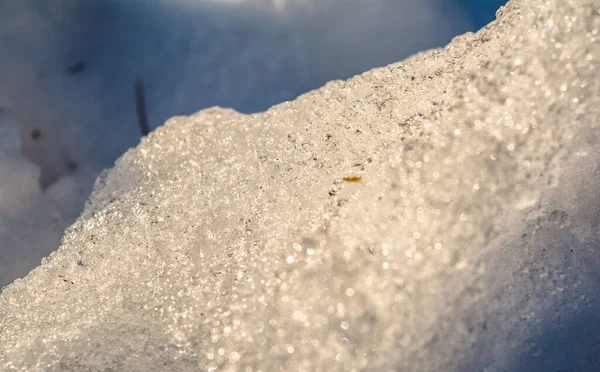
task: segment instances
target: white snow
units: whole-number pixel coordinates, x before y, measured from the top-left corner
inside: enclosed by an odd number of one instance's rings
[[[118,370],[195,371],[340,370],[495,371],[598,370],[600,337],[599,298],[600,151],[599,4],[593,0],[514,0],[499,13],[499,19],[487,29],[455,39],[450,45],[345,81],[337,81],[260,114],[244,115],[228,109],[211,108],[188,117],[175,117],[118,160],[116,166],[100,178],[84,213],[68,231],[61,247],[25,278],[7,287],[0,297],[0,366],[6,370]]]
[[[463,14],[448,7],[448,0],[378,0],[278,1],[248,0],[231,2],[218,0],[76,1],[19,0],[1,2],[0,11],[0,105],[12,118],[0,120],[0,130],[4,139],[0,159],[9,159],[0,166],[0,287],[25,274],[39,263],[41,258],[57,248],[62,231],[80,213],[85,197],[90,193],[93,177],[105,168],[110,168],[117,157],[139,142],[140,134],[136,117],[133,89],[136,79],[144,80],[150,124],[154,129],[174,115],[189,114],[210,106],[232,107],[243,112],[263,111],[273,104],[291,99],[332,79],[343,78],[396,61],[418,50],[442,45],[470,27]],[[38,180],[49,192],[42,192],[36,184]],[[29,161],[40,167],[39,172]]]

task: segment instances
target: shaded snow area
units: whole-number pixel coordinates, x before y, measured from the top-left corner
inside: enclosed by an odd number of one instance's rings
[[[600,371],[600,197],[600,64],[600,2],[596,0],[514,0],[498,12],[498,20],[476,34],[464,34],[443,49],[427,52],[345,81],[337,81],[259,114],[245,115],[229,109],[211,108],[192,115],[172,118],[120,158],[113,169],[102,174],[82,215],[67,231],[60,248],[23,279],[6,287],[0,297],[0,370],[56,371],[75,370],[107,371]],[[24,167],[18,177],[27,178],[35,171]]]
[[[12,0],[0,2],[0,106],[4,112],[0,122],[0,278],[0,287],[22,277],[58,246],[64,230],[80,213],[97,175],[127,150],[139,144],[140,136],[134,91],[137,80],[143,85],[150,129],[156,128],[174,115],[188,115],[210,106],[228,107],[247,113],[263,111],[274,104],[292,99],[333,79],[344,78],[397,61],[419,50],[445,45],[452,37],[472,28],[466,12],[453,0],[159,0],[119,0],[85,1]]]

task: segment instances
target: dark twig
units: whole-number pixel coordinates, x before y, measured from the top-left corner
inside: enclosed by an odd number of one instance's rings
[[[138,119],[139,126],[142,136],[146,136],[150,132],[149,128],[146,110],[145,99],[144,86],[143,81],[138,79],[135,83],[135,95],[136,107]]]

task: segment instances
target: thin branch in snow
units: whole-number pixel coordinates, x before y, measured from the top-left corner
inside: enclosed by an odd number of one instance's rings
[[[148,135],[149,131],[149,127],[147,117],[146,107],[145,102],[144,85],[142,80],[136,80],[135,87],[135,93],[136,107],[139,125],[142,136]]]

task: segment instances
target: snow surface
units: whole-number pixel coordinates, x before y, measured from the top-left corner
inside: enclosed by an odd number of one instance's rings
[[[74,370],[241,371],[293,370],[538,371],[555,370],[596,371],[600,365],[599,235],[600,137],[599,64],[600,2],[591,0],[514,0],[499,12],[499,19],[487,29],[455,39],[450,45],[345,81],[337,81],[262,113],[248,116],[226,109],[212,108],[188,117],[173,118],[120,158],[114,169],[100,177],[84,213],[68,231],[61,247],[25,278],[7,287],[0,296],[0,364],[4,370]]]
[[[134,85],[137,79],[144,81],[150,126],[155,128],[174,115],[187,115],[211,106],[231,107],[246,113],[262,111],[274,104],[294,98],[333,79],[346,78],[374,67],[397,61],[418,50],[440,46],[471,27],[464,14],[448,0],[276,0],[254,0],[232,1],[216,0],[78,1],[19,0],[0,2],[0,103],[5,112],[0,120],[0,243],[0,287],[25,274],[39,263],[41,258],[57,248],[64,229],[79,215],[97,174],[103,169],[112,167],[114,161],[129,148],[138,144],[140,136],[135,110]]]

